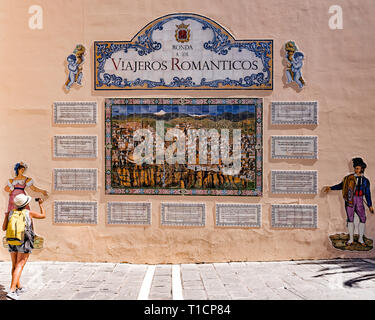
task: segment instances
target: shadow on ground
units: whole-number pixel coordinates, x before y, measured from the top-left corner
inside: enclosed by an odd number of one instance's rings
[[[343,285],[347,287],[353,287],[358,286],[360,282],[372,280],[375,280],[375,259],[373,263],[372,263],[359,259],[337,259],[325,261],[325,260],[303,262],[297,263],[300,265],[321,265],[322,269],[318,270],[319,274],[313,277],[316,278],[343,273],[366,273],[345,281]]]
[[[5,291],[5,287],[2,285],[0,285],[0,300],[7,300],[6,296],[7,292]]]

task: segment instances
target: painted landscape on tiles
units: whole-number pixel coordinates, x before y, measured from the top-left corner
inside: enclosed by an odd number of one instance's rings
[[[262,99],[175,99],[106,99],[106,194],[115,194],[230,195],[260,196],[262,192]]]

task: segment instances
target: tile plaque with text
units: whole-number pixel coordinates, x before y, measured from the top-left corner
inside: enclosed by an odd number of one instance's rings
[[[109,202],[107,208],[107,220],[108,224],[138,224],[151,225],[151,203],[147,202]]]
[[[317,159],[317,136],[271,136],[271,151],[272,159]]]
[[[180,226],[205,226],[205,203],[161,203],[161,225]]]
[[[271,181],[272,193],[279,194],[317,194],[317,171],[295,171],[287,170],[283,171],[271,170]]]
[[[97,214],[97,201],[54,201],[54,223],[81,224],[97,224],[98,215]]]
[[[90,102],[70,101],[68,102],[54,102],[54,124],[97,124],[97,102]]]
[[[272,205],[272,227],[301,228],[317,228],[317,205]]]
[[[223,226],[254,227],[261,227],[261,205],[259,204],[228,203],[216,203],[216,226]]]
[[[271,123],[274,125],[318,125],[318,105],[317,101],[296,101],[294,102],[272,102],[271,107]]]
[[[54,190],[59,191],[97,191],[97,169],[67,168],[58,168],[54,170]]]
[[[97,158],[97,136],[91,136],[69,135],[56,135],[53,142],[54,148],[54,158]]]

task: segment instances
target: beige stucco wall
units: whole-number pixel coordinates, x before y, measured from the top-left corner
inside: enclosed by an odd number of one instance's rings
[[[289,170],[317,170],[319,191],[325,185],[335,184],[351,170],[351,157],[362,156],[368,165],[366,176],[375,183],[375,150],[373,146],[375,110],[373,38],[375,7],[373,0],[313,0],[233,0],[229,1],[207,0],[176,1],[172,0],[61,0],[18,1],[0,0],[1,71],[0,84],[0,146],[2,153],[0,160],[0,182],[5,185],[7,179],[13,177],[13,165],[22,159],[30,166],[26,174],[34,179],[38,187],[48,190],[51,195],[45,203],[47,219],[35,221],[37,233],[45,237],[45,249],[32,253],[31,260],[94,261],[145,263],[167,263],[225,261],[247,261],[349,257],[374,257],[374,252],[360,253],[339,251],[333,248],[328,238],[330,234],[346,231],[346,217],[340,192],[313,196],[277,196],[270,193],[270,173],[272,169]],[[260,198],[226,197],[124,196],[105,195],[104,174],[103,106],[105,97],[264,97],[264,172],[263,176],[264,196]],[[98,40],[129,40],[150,21],[168,13],[191,12],[209,17],[230,31],[236,39],[274,39],[274,88],[272,92],[250,91],[133,91],[93,92],[93,41]],[[319,125],[312,127],[270,126],[270,101],[313,101],[319,101]],[[319,160],[314,161],[270,160],[270,135],[318,135]],[[214,210],[216,202],[262,203],[262,228],[216,228]],[[99,135],[98,158],[94,160],[52,160],[52,137],[57,134],[88,134]],[[187,227],[160,227],[160,201],[194,201],[206,203],[206,226],[197,228]],[[271,227],[271,204],[318,204],[318,229],[275,229]],[[153,209],[151,226],[110,226],[106,224],[106,202],[119,200],[140,201],[151,200]],[[53,200],[97,200],[99,207],[98,226],[58,225],[53,223]],[[70,126],[54,125],[52,119],[54,101],[98,101],[98,124],[94,126]],[[52,168],[99,168],[98,192],[54,192],[52,184]],[[300,93],[291,87],[284,87],[284,69],[281,49],[287,40],[294,40],[306,57],[303,72],[307,85]],[[84,67],[83,87],[74,86],[68,94],[62,89],[66,78],[66,58],[78,43],[84,44],[88,50]],[[328,25],[329,7],[334,4],[341,4],[344,15],[344,30],[331,30]],[[28,9],[33,3],[43,7],[43,30],[30,30],[28,26]],[[366,236],[375,239],[375,217],[367,212]],[[8,199],[7,192],[0,193],[0,207],[5,211]],[[10,260],[6,249],[0,249],[0,260]],[[38,207],[32,202],[32,210]]]

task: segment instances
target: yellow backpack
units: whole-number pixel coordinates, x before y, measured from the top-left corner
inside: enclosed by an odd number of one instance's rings
[[[24,242],[25,234],[26,222],[25,209],[20,211],[18,210],[13,210],[10,219],[9,219],[7,228],[6,233],[6,239],[9,245],[20,245]]]

